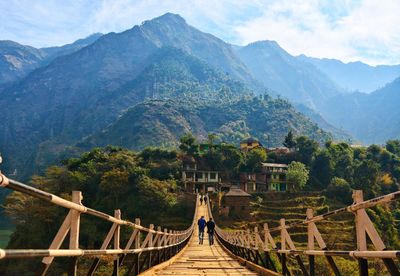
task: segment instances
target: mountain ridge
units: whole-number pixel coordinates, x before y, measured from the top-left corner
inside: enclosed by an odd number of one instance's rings
[[[275,42],[250,43],[247,60],[243,60],[238,53],[249,48],[242,48],[231,45],[214,36],[202,32],[187,24],[182,17],[172,14],[168,14],[145,22],[121,33],[111,33],[103,35],[90,44],[68,55],[61,55],[48,64],[33,71],[28,76],[12,85],[1,92],[0,107],[7,107],[13,113],[0,113],[0,123],[4,130],[0,135],[0,149],[10,161],[10,171],[18,164],[20,170],[32,164],[43,166],[59,159],[59,153],[67,147],[75,145],[84,139],[102,131],[113,125],[134,106],[146,101],[164,100],[182,97],[190,100],[198,105],[192,108],[197,111],[209,101],[216,103],[213,109],[232,114],[231,107],[222,104],[230,104],[237,109],[241,106],[232,104],[240,96],[245,98],[252,94],[264,97],[264,91],[271,91],[258,83],[264,81],[266,86],[274,83],[278,90],[280,85],[285,85],[286,99],[295,99],[319,109],[331,98],[342,96],[341,90],[323,73],[313,65],[299,60],[285,51]],[[269,114],[264,110],[259,108],[261,116],[254,113],[251,106],[247,106],[245,111],[254,115],[250,118],[224,121],[222,125],[207,128],[211,131],[220,131],[222,135],[241,132],[260,135],[262,131],[280,133],[274,137],[280,137],[292,127],[297,133],[302,134],[301,128],[312,130],[315,135],[326,138],[330,136],[314,125],[302,115],[290,111],[285,114],[274,110]],[[215,123],[212,118],[221,118],[210,111],[209,117],[190,121],[197,125],[206,125]],[[269,129],[260,127],[268,123],[257,121],[258,117],[276,122],[277,126]],[[292,110],[288,102],[283,103],[277,100],[275,109]],[[181,108],[165,110],[185,120]],[[258,78],[253,75],[258,65],[263,69]],[[171,124],[164,126],[165,133],[170,132]],[[151,113],[153,120],[157,123],[157,113]],[[246,121],[256,120],[258,124],[242,123]],[[269,55],[276,64],[268,64]],[[294,117],[299,121],[300,125],[291,121]],[[308,115],[322,122],[321,117]],[[280,89],[276,92],[285,96]],[[264,55],[254,55],[259,51]],[[256,56],[259,64],[255,64]],[[35,172],[32,167],[30,173]]]
[[[311,63],[323,72],[331,77],[336,83],[349,92],[358,91],[366,93],[370,93],[383,87],[387,84],[393,81],[400,76],[400,64],[396,65],[382,65],[372,66],[359,61],[345,63],[345,62],[335,59],[309,57],[304,55],[301,55],[296,58]]]
[[[2,85],[20,80],[25,77],[34,70],[47,65],[56,58],[60,56],[70,54],[92,43],[103,35],[99,33],[95,33],[85,38],[79,39],[72,43],[55,47],[41,48],[37,48],[27,45],[22,45],[17,42],[8,40],[0,40],[0,85]]]

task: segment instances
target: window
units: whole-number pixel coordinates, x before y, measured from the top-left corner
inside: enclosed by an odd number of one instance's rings
[[[193,172],[187,172],[186,175],[187,178],[193,178],[194,175]]]
[[[210,179],[211,179],[215,180],[216,178],[216,173],[210,173]]]
[[[196,179],[203,179],[203,173],[196,173]]]

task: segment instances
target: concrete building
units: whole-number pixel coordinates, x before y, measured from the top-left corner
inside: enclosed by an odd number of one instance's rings
[[[287,164],[266,163],[262,163],[262,168],[261,172],[254,173],[244,172],[240,172],[240,188],[244,191],[249,193],[260,192],[282,192],[290,190],[292,188],[287,181],[286,177],[287,171]]]
[[[197,161],[191,157],[186,157],[183,159],[182,176],[182,180],[185,186],[185,190],[189,192],[199,192],[204,193],[210,190],[218,190],[218,185],[221,181],[220,176],[220,172],[212,169],[206,164]]]

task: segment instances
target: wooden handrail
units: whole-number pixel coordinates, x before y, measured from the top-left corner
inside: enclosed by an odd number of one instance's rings
[[[280,226],[269,229],[268,224],[264,224],[264,229],[259,231],[257,227],[253,229],[227,231],[222,229],[216,225],[215,231],[219,240],[228,248],[251,262],[258,262],[258,257],[256,257],[259,251],[263,251],[269,259],[268,254],[272,252],[277,253],[282,265],[282,271],[284,275],[287,271],[285,255],[294,255],[304,275],[315,275],[314,266],[314,256],[325,256],[334,274],[339,274],[338,269],[331,256],[345,256],[356,258],[359,262],[360,274],[365,275],[368,270],[367,259],[382,259],[386,267],[391,275],[400,275],[399,269],[392,259],[400,258],[400,250],[387,250],[375,227],[364,209],[400,199],[400,191],[395,192],[368,200],[364,201],[362,191],[358,190],[353,192],[354,204],[317,216],[313,216],[313,209],[307,209],[306,218],[304,221],[289,224],[285,224],[285,219],[280,219]],[[352,251],[328,250],[328,249],[315,223],[326,219],[327,218],[345,212],[349,212],[355,215],[355,225],[357,237],[357,249]],[[287,230],[299,225],[307,225],[307,229],[308,241],[306,250],[300,250],[296,248]],[[298,255],[304,255],[309,257],[310,274]],[[279,249],[270,233],[279,232],[281,241]],[[376,250],[368,250],[367,245],[367,236],[370,238]],[[315,239],[321,250],[316,250],[314,245]],[[210,217],[212,217],[212,211],[209,204],[208,209]]]
[[[0,186],[32,196],[36,198],[70,210],[59,229],[59,230],[48,249],[0,249],[0,259],[23,258],[44,257],[42,261],[42,266],[37,274],[41,275],[45,275],[50,265],[55,257],[74,257],[72,265],[72,270],[76,272],[77,268],[76,257],[88,255],[94,256],[111,255],[115,255],[114,267],[114,271],[118,271],[118,269],[127,254],[134,254],[138,256],[144,254],[151,254],[145,259],[148,260],[147,268],[157,264],[161,260],[160,255],[155,262],[151,257],[152,252],[159,252],[164,252],[164,258],[169,258],[178,253],[189,240],[193,233],[196,222],[196,214],[198,206],[198,196],[196,197],[195,210],[191,226],[182,231],[161,230],[161,226],[154,230],[154,226],[146,227],[140,225],[140,219],[136,219],[135,223],[130,221],[121,219],[121,214],[120,210],[116,210],[114,216],[105,213],[85,206],[81,203],[82,197],[81,191],[73,191],[72,196],[72,201],[67,200],[55,195],[14,180],[8,178],[0,172]],[[103,243],[101,249],[79,249],[79,240],[80,214],[87,214],[112,223],[112,226]],[[120,226],[126,226],[132,229],[131,237],[124,249],[120,249]],[[135,274],[139,273],[144,267],[143,261],[138,257],[134,265]],[[60,249],[60,247],[66,237],[69,231],[70,237],[69,249]],[[96,269],[99,261],[96,257],[87,275],[92,275]],[[107,249],[112,239],[114,240],[114,249]],[[141,232],[147,233],[143,242],[141,239]]]

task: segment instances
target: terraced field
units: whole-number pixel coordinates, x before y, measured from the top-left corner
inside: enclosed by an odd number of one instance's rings
[[[306,209],[311,207],[314,211],[314,215],[318,215],[343,207],[340,203],[329,201],[322,195],[318,193],[309,193],[279,194],[275,194],[259,194],[254,196],[254,201],[258,201],[259,204],[254,204],[252,214],[246,218],[242,217],[240,222],[237,222],[237,217],[227,218],[220,218],[218,224],[226,228],[237,229],[243,229],[256,226],[262,228],[262,223],[268,223],[270,229],[279,225],[279,220],[284,217],[287,224],[303,221],[306,217]],[[354,216],[350,213],[343,213],[317,223],[316,224],[329,250],[352,250],[356,249],[356,244],[354,222]],[[301,225],[288,229],[288,231],[297,249],[307,249],[307,225]],[[357,262],[352,259],[348,258],[335,257],[335,261],[343,275],[358,275]],[[324,257],[316,257],[316,271],[321,275],[330,275],[330,271],[327,266]],[[290,258],[289,263],[292,273],[302,275],[294,259]],[[278,246],[280,246],[280,233],[277,231],[272,234]],[[376,271],[381,271],[381,264],[376,264]],[[306,258],[302,257],[303,262],[307,265],[308,261]],[[261,202],[256,199],[257,195],[262,198]],[[316,250],[318,246],[316,242]],[[386,275],[384,273],[379,275]]]

